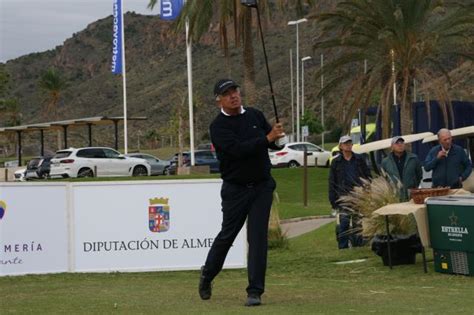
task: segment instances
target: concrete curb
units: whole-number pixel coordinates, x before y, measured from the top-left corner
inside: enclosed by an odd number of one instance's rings
[[[322,219],[334,218],[334,216],[328,215],[320,215],[316,216],[312,216],[300,217],[296,218],[284,219],[280,220],[280,224],[284,224],[298,222],[307,220]]]
[[[317,229],[331,222],[335,222],[335,218],[328,216],[313,216],[311,217],[295,218],[291,220],[287,220],[287,222],[280,225],[283,233],[287,238],[293,238],[312,231]]]

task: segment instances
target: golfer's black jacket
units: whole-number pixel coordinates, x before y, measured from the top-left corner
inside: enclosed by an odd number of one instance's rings
[[[220,165],[221,176],[223,180],[231,183],[244,185],[251,184],[255,184],[271,178],[270,171],[271,165],[268,153],[268,148],[277,148],[274,143],[269,143],[266,137],[272,128],[265,118],[262,112],[253,108],[245,108],[245,113],[234,116],[227,116],[221,113],[213,121],[210,126],[210,130],[211,140],[215,148]]]
[[[339,197],[347,194],[352,190],[354,186],[361,186],[362,184],[361,178],[370,179],[371,175],[370,171],[363,157],[363,156],[353,153],[352,158],[347,162],[341,154],[334,158],[331,164],[329,176],[329,201],[334,209],[340,209],[338,202]]]

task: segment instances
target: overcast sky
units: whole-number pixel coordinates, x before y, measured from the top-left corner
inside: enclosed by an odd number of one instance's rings
[[[112,14],[113,0],[0,0],[0,62],[5,62],[23,55],[35,52],[40,52],[52,49],[61,44],[73,34],[86,28],[88,24]],[[156,6],[152,12],[147,7],[149,0],[123,0],[124,11],[133,11],[143,14],[158,14],[160,9]]]

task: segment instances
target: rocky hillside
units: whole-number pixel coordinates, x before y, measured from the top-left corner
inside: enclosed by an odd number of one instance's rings
[[[110,71],[112,43],[112,16],[90,24],[85,30],[75,34],[60,46],[46,52],[30,54],[10,61],[3,65],[10,76],[11,96],[18,99],[22,116],[22,124],[104,115],[113,116],[122,116],[122,77],[113,75]],[[128,116],[148,116],[148,121],[131,123],[129,129],[130,139],[144,138],[153,132],[158,141],[176,144],[176,120],[180,107],[183,120],[187,122],[187,73],[184,34],[173,34],[171,22],[161,21],[158,16],[145,16],[133,13],[126,13],[125,21]],[[218,30],[215,26],[200,42],[193,44],[193,83],[194,91],[196,144],[208,141],[207,126],[217,112],[212,94],[213,84],[222,77],[230,77],[242,82],[243,68],[241,48],[231,45],[228,58],[224,57],[218,41]],[[291,112],[290,61],[289,50],[293,48],[293,58],[295,58],[295,28],[287,25],[288,17],[274,16],[272,21],[264,24],[265,39],[277,104],[282,120],[286,122],[287,130],[291,130]],[[320,89],[320,78],[313,75],[320,67],[320,52],[312,50],[311,42],[318,30],[311,20],[299,27],[300,41],[300,58],[310,55],[313,59],[305,63],[305,107],[312,110],[319,120],[320,114],[320,101],[317,95]],[[39,86],[39,80],[42,74],[52,67],[57,69],[68,85],[62,93],[57,117],[48,117],[45,112],[46,99]],[[255,26],[254,37],[255,65],[256,70],[258,102],[253,105],[264,111],[270,119],[274,117],[261,43]],[[339,103],[344,91],[332,91],[325,99],[326,128],[334,129],[341,123],[346,113]],[[113,127],[99,129],[94,135],[95,143],[105,145],[113,145]],[[85,130],[77,128],[70,131],[74,141],[69,141],[70,145],[77,146],[87,145]],[[37,135],[25,136],[25,141],[37,143]],[[325,55],[325,61],[329,60],[332,55]],[[188,133],[185,124],[181,129]],[[353,70],[362,72],[362,68]],[[131,147],[136,147],[134,140]]]
[[[85,30],[75,34],[53,50],[28,55],[9,61],[5,65],[11,81],[12,93],[19,101],[24,123],[35,123],[52,120],[44,115],[45,99],[38,84],[40,76],[50,67],[55,67],[68,84],[63,93],[58,111],[58,120],[103,115],[122,115],[122,77],[113,75],[110,71],[112,27],[112,16],[90,24]],[[125,20],[128,116],[147,116],[148,122],[133,123],[130,130],[132,136],[139,131],[144,134],[153,129],[163,133],[179,104],[186,104],[183,111],[187,114],[187,76],[184,34],[177,35],[172,32],[172,24],[161,20],[156,16],[145,16],[133,13],[126,13]],[[206,140],[208,124],[216,112],[212,95],[213,84],[219,78],[230,76],[241,81],[243,75],[242,52],[239,47],[231,46],[229,58],[225,58],[219,46],[216,30],[203,38],[200,42],[193,44],[193,82],[196,107],[195,112],[197,132],[196,143]],[[290,115],[290,78],[289,49],[295,47],[295,29],[287,26],[285,20],[272,25],[266,25],[265,37],[274,87],[282,117]],[[261,44],[255,31],[254,36],[255,57],[259,102],[255,105],[272,117],[272,107]],[[310,76],[319,66],[319,59],[306,63],[306,107],[313,107],[319,103],[315,98],[319,82]],[[309,22],[307,28],[300,27],[300,57],[312,54],[310,41],[311,27]]]

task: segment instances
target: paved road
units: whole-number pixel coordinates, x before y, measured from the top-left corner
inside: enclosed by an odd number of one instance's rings
[[[322,226],[331,222],[335,221],[335,218],[331,218],[316,218],[308,219],[304,218],[293,220],[284,220],[281,224],[282,232],[286,234],[288,238],[292,238],[309,232],[314,230]]]

